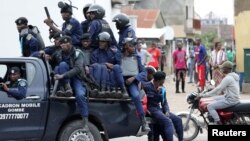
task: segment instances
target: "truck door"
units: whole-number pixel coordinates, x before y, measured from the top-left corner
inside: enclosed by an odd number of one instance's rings
[[[44,132],[46,118],[47,116],[46,111],[48,107],[48,103],[45,96],[47,91],[46,86],[46,79],[42,74],[47,72],[42,72],[43,68],[37,63],[27,62],[29,63],[17,63],[16,65],[20,67],[23,72],[23,76],[26,77],[28,87],[25,99],[18,100],[13,97],[9,96],[5,91],[0,90],[0,141],[9,140],[41,140]],[[8,79],[8,72],[9,66],[14,64],[3,64],[2,65],[0,61],[0,77],[5,78],[3,79]]]

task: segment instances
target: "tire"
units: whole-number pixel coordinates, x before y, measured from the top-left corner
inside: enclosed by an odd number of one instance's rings
[[[246,125],[250,125],[250,115],[248,114],[242,114],[241,116],[240,114],[238,121],[237,120],[236,124]],[[237,122],[241,121],[240,122],[240,123]]]
[[[96,126],[89,122],[88,124],[90,131],[90,133],[83,132],[82,129],[82,122],[79,120],[71,122],[63,127],[58,136],[57,141],[103,141],[103,140],[99,131]]]
[[[185,130],[185,127],[184,127],[187,120],[188,115],[186,114],[179,114],[181,115],[177,115],[182,119],[184,131],[183,132],[183,140],[186,141],[190,141],[196,138],[199,132],[199,128],[200,128],[198,125],[198,124],[194,118],[192,116],[191,119],[190,118],[189,122]]]

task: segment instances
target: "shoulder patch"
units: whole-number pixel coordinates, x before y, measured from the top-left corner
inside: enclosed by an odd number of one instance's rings
[[[27,41],[31,40],[32,36],[33,35],[29,34],[26,36],[26,40],[29,40]]]
[[[67,30],[71,30],[73,26],[70,24],[69,23],[66,27]]]
[[[27,86],[27,81],[23,79],[19,79],[18,82],[18,86],[24,87]]]
[[[132,32],[130,30],[128,33],[128,37],[132,37]]]
[[[81,50],[77,49],[75,51],[75,57],[77,58],[81,52],[83,54]]]
[[[110,48],[112,52],[116,53],[118,50],[119,49],[113,47],[111,48]]]

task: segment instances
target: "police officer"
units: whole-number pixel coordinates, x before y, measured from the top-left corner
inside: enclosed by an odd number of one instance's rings
[[[83,60],[83,55],[81,51],[75,48],[72,44],[72,42],[71,37],[67,36],[62,36],[59,41],[60,41],[60,45],[62,49],[61,54],[61,60],[59,60],[60,64],[56,67],[56,74],[54,78],[55,80],[59,80],[59,87],[64,88],[67,91],[65,92],[66,96],[71,96],[72,90],[70,90],[72,86],[74,90],[75,98],[76,96],[76,101],[79,107],[81,116],[82,116],[83,120],[83,130],[88,131],[89,129],[87,125],[88,121],[88,102],[86,96],[86,88],[83,81],[85,76],[81,75],[84,73],[83,65],[84,67]],[[71,85],[68,84],[71,83]]]
[[[51,33],[50,38],[52,38],[54,43],[55,44],[47,47],[43,49],[45,50],[41,50],[33,54],[35,55],[32,56],[39,57],[45,57],[49,62],[52,68],[52,70],[54,70],[56,66],[57,65],[61,62],[55,62],[59,60],[58,58],[60,58],[60,54],[61,48],[59,40],[61,36],[62,37],[63,36],[61,32],[52,32],[52,35]]]
[[[15,21],[19,34],[20,48],[21,46],[22,56],[25,57],[32,56],[34,52],[38,51],[40,47],[40,45],[38,39],[34,37],[34,33],[33,35],[31,29],[30,30],[28,26],[28,22],[27,18],[23,17],[21,17],[15,20]]]
[[[0,84],[3,86],[1,86],[3,90],[7,92],[8,95],[17,99],[18,100],[22,99],[26,97],[27,87],[27,81],[23,79],[21,79],[21,72],[19,68],[20,67],[12,67],[9,72],[9,76],[8,76],[10,80],[10,82],[2,83]]]
[[[98,35],[102,32],[108,32],[110,34],[111,38],[111,45],[117,47],[117,42],[109,25],[107,21],[102,18],[105,16],[105,9],[99,5],[95,4],[94,4],[90,6],[87,12],[90,14],[91,23],[89,27],[88,32],[90,33],[92,42],[91,43],[91,47],[95,49],[97,49],[99,46]],[[119,47],[118,49],[120,50]]]
[[[72,6],[66,3],[60,2],[58,2],[62,5],[58,7],[61,8],[61,14],[62,18],[65,22],[63,23],[62,30],[61,30],[54,26],[53,21],[50,19],[45,19],[44,21],[50,28],[51,29],[55,32],[63,32],[64,35],[70,36],[72,40],[72,44],[75,46],[80,46],[80,38],[82,35],[82,30],[81,25],[78,20],[72,17],[73,12],[72,11]]]
[[[120,31],[118,32],[119,36],[119,40],[118,44],[119,48],[122,48],[123,47],[123,43],[121,42],[123,42],[125,38],[132,38],[136,39],[136,37],[134,29],[130,26],[129,21],[129,19],[127,15],[122,13],[119,14],[114,17],[113,17],[112,21],[116,23],[116,28]]]
[[[128,97],[124,83],[124,78],[123,80],[122,72],[120,67],[121,55],[120,51],[115,47],[111,45],[111,39],[110,34],[106,32],[103,32],[98,35],[99,44],[99,48],[93,51],[92,55],[91,56],[91,63],[92,63],[91,67],[93,68],[91,73],[97,81],[97,82],[101,87],[101,91],[105,91],[105,90],[110,88],[119,87],[121,90],[124,98],[128,98]]]
[[[84,55],[84,64],[87,66],[91,65],[90,64],[90,60],[93,49],[90,47],[91,41],[90,34],[88,33],[84,33],[81,37],[81,46],[80,48]]]
[[[143,83],[143,89],[144,89],[148,99],[148,104],[147,102],[148,109],[156,123],[154,123],[153,128],[153,140],[155,141],[159,141],[159,137],[160,133],[163,139],[163,140],[172,141],[173,141],[173,133],[174,133],[173,129],[175,128],[178,136],[178,140],[181,141],[183,140],[183,129],[182,122],[181,118],[177,116],[170,112],[166,97],[166,90],[163,86],[163,85],[165,81],[166,74],[163,72],[155,72],[153,76],[153,80],[145,83]],[[161,108],[160,106],[161,103]]]
[[[82,29],[83,33],[87,33],[88,31],[89,26],[91,21],[89,13],[87,12],[90,6],[91,6],[90,2],[89,4],[86,4],[83,8],[83,14],[85,18],[85,20],[81,22]]]
[[[150,130],[147,123],[146,124],[145,116],[142,105],[140,97],[140,91],[138,87],[139,82],[144,81],[146,77],[147,74],[143,65],[142,65],[140,56],[135,53],[135,48],[137,43],[135,39],[131,38],[125,38],[124,41],[124,51],[122,56],[121,65],[122,70],[126,85],[128,89],[128,91],[136,107],[137,111],[138,111],[142,126],[142,131],[148,131]]]

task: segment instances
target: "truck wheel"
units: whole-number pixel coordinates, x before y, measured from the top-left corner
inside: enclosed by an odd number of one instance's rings
[[[82,130],[82,122],[79,120],[72,122],[63,127],[63,128],[60,133],[57,141],[103,141],[100,133],[96,126],[89,122],[88,124],[90,131],[90,133],[84,132]]]

